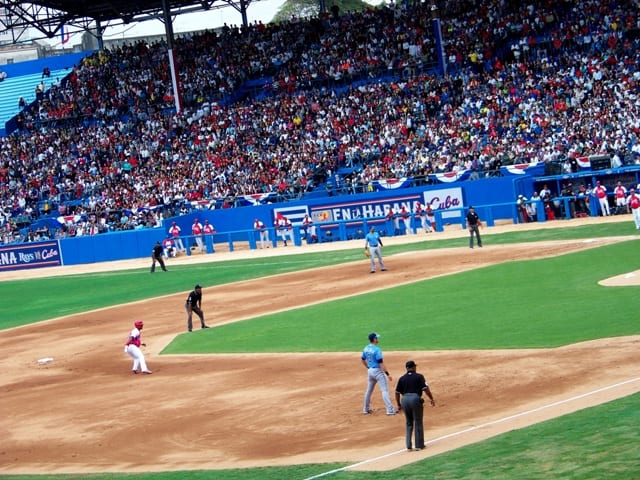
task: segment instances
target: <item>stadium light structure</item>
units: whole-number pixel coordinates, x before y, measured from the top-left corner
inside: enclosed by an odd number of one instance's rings
[[[434,33],[436,54],[437,56],[439,73],[442,75],[446,75],[447,66],[443,39],[442,34],[441,21],[439,17],[439,9],[434,0],[431,0],[430,9],[432,26]]]

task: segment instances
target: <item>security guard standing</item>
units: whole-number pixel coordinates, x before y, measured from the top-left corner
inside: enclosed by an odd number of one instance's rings
[[[421,450],[425,448],[424,440],[423,409],[424,400],[422,397],[422,391],[429,397],[431,405],[435,407],[435,400],[423,375],[416,372],[417,364],[412,360],[408,360],[406,364],[407,373],[399,378],[395,392],[395,397],[398,409],[403,411],[406,419],[406,444],[407,450],[412,450],[412,437],[415,430],[415,444],[416,450]]]

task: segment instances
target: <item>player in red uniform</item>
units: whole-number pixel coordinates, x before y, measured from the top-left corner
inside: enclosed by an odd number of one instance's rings
[[[134,323],[134,327],[129,334],[129,336],[124,348],[124,352],[133,358],[133,365],[132,370],[134,374],[140,373],[145,374],[150,374],[152,373],[147,367],[144,355],[140,348],[142,346],[146,346],[146,344],[141,342],[141,331],[144,325],[142,321],[139,320]]]

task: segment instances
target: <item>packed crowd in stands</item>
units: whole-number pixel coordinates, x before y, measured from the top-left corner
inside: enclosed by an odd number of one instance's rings
[[[184,109],[180,114],[166,114],[174,105],[166,45],[138,43],[91,55],[65,81],[45,94],[36,112],[24,112],[18,132],[0,140],[0,224],[5,242],[35,238],[35,232],[18,236],[17,230],[42,215],[81,216],[80,228],[73,221],[48,235],[84,235],[113,230],[160,226],[163,216],[184,213],[192,201],[226,198],[228,207],[240,195],[276,192],[296,198],[328,181],[335,186],[347,185],[347,191],[365,191],[373,180],[427,175],[458,170],[493,171],[501,164],[543,162],[574,155],[614,153],[640,158],[640,19],[633,1],[590,0],[581,2],[540,0],[523,3],[493,0],[476,7],[469,2],[449,2],[438,14],[442,21],[448,74],[441,77],[428,68],[436,59],[428,3],[397,5],[309,20],[297,19],[278,25],[256,23],[248,27],[195,34],[177,40]],[[266,77],[272,80],[261,89],[227,103],[245,82]],[[341,178],[336,175],[342,167],[354,172]]]

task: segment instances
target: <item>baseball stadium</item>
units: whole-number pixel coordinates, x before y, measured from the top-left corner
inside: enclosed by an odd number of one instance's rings
[[[173,105],[166,44],[117,45],[45,63],[69,81],[59,94],[54,84],[25,111],[8,119],[0,144],[1,243],[0,248],[0,479],[355,479],[634,479],[640,470],[640,323],[635,317],[640,279],[640,204],[634,201],[640,182],[639,21],[636,2],[588,2],[495,2],[471,10],[466,2],[423,2],[374,7],[343,15],[345,4],[328,4],[320,22],[297,19],[273,25],[175,38],[176,55],[184,72],[181,99]],[[409,359],[427,380],[435,405],[424,404],[425,449],[406,449],[404,412],[387,415],[379,384],[373,391],[370,414],[362,414],[368,374],[360,358],[372,332],[378,333],[392,397]],[[141,15],[171,15],[198,2],[145,0],[129,6],[116,2],[129,22]],[[34,3],[81,18],[107,19],[114,15],[101,1],[79,13],[71,1]],[[324,82],[314,55],[337,62],[351,55],[349,75]],[[363,251],[369,226],[380,233],[385,269],[377,270]],[[196,318],[189,332],[184,301],[200,285],[206,330]],[[262,55],[283,51],[282,38],[291,52],[260,87]],[[371,25],[378,26],[380,52],[325,47],[336,41],[371,42]],[[133,328],[149,371],[139,373],[126,351]],[[9,81],[31,69],[39,81],[43,61],[6,66]],[[470,244],[469,209],[478,211],[480,242]],[[430,65],[408,64],[403,56],[424,50]],[[156,242],[166,242],[160,270],[150,256]],[[398,47],[394,61],[375,70],[376,58]],[[202,236],[193,224],[214,224],[213,233]],[[202,68],[218,72],[204,89]],[[54,19],[30,18],[46,30]],[[255,75],[239,75],[234,60]],[[142,85],[157,74],[164,82]],[[14,14],[23,6],[7,1]]]

